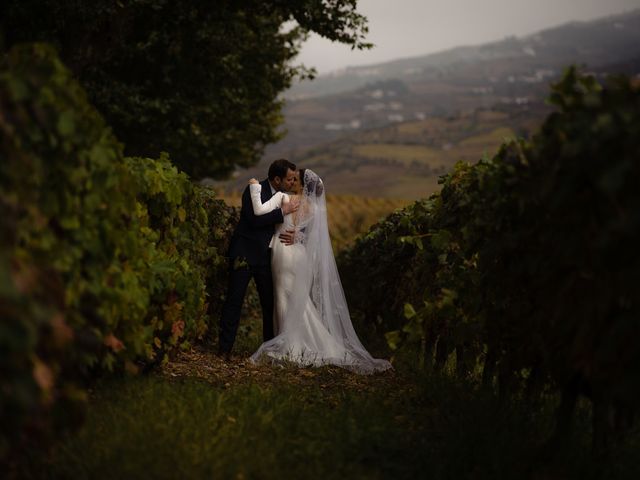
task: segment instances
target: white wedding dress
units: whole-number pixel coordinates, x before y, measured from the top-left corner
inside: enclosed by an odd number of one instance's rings
[[[337,365],[359,373],[371,373],[392,368],[387,360],[374,359],[361,344],[353,328],[334,258],[328,231],[324,187],[320,178],[310,170],[305,170],[304,185],[298,211],[285,216],[282,224],[278,225],[271,243],[275,302],[274,327],[276,337],[264,343],[251,357],[251,361],[290,362],[303,366]],[[265,204],[260,204],[261,184],[254,184],[249,187],[255,215],[263,215],[291,200],[286,193],[278,192]],[[282,231],[296,229],[296,243],[288,246],[279,241],[278,236]]]

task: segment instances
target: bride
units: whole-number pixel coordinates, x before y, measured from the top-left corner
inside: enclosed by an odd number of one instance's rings
[[[318,175],[308,169],[301,169],[293,188],[294,200],[299,202],[298,210],[285,216],[284,222],[277,227],[271,242],[275,302],[274,329],[276,337],[264,343],[251,357],[252,362],[257,363],[263,360],[290,362],[303,366],[337,365],[359,373],[367,374],[392,368],[388,361],[373,358],[361,344],[352,325],[334,257],[329,235],[323,182]],[[249,190],[255,215],[263,215],[293,200],[291,196],[279,191],[263,205],[260,198],[261,185],[252,178]],[[284,230],[296,231],[294,245],[286,245],[276,239]]]

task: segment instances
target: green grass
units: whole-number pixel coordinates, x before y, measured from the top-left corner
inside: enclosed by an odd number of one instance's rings
[[[47,458],[27,451],[18,478],[49,479],[334,479],[549,479],[593,479],[596,466],[590,458],[588,409],[582,407],[572,442],[551,456],[543,447],[552,430],[555,397],[542,404],[533,405],[516,400],[500,401],[493,392],[481,390],[473,379],[459,380],[452,376],[453,364],[441,375],[418,369],[418,356],[410,351],[399,351],[394,360],[395,372],[362,377],[336,367],[309,369],[250,366],[244,359],[260,345],[259,312],[255,290],[251,286],[232,363],[226,364],[212,354],[215,345],[199,346],[192,352],[185,352],[158,371],[145,376],[102,379],[92,389],[88,415],[82,429],[60,440]],[[617,453],[614,465],[600,478],[615,479],[640,478],[638,459],[640,432],[635,432]],[[386,347],[379,337],[361,336],[376,357],[384,357]]]
[[[86,425],[76,436],[68,439],[55,452],[52,464],[40,466],[49,478],[282,478],[366,478],[406,476],[412,463],[399,462],[407,453],[400,450],[405,434],[402,423],[395,420],[383,398],[378,396],[339,394],[335,397],[325,395],[320,387],[299,391],[290,386],[271,387],[252,384],[226,390],[216,389],[208,383],[192,379],[172,381],[156,377],[107,382],[100,385]]]
[[[337,369],[304,370],[288,369],[267,369],[252,380],[217,384],[186,376],[174,378],[155,374],[145,377],[104,380],[95,387],[86,426],[60,443],[49,459],[33,458],[24,478],[70,478],[77,479],[270,478],[373,479],[393,478],[459,479],[534,478],[547,479],[595,478],[595,465],[589,458],[587,418],[582,414],[572,442],[552,459],[540,449],[551,430],[553,401],[535,406],[515,401],[501,402],[491,393],[480,390],[472,382],[456,380],[448,376],[412,371],[412,363],[404,360],[396,374],[363,378]],[[622,448],[615,469],[609,470],[603,478],[638,478],[637,443]],[[236,373],[247,368],[236,364]]]
[[[396,126],[397,130],[400,135],[420,135],[426,132],[445,131],[449,125],[445,119],[441,118],[430,118],[425,120],[401,123]]]
[[[414,161],[429,164],[442,164],[442,155],[440,151],[432,148],[420,145],[384,144],[361,144],[353,146],[353,155],[368,158],[382,158],[399,161],[405,164],[409,164]]]
[[[479,150],[484,149],[490,152],[496,151],[501,144],[507,139],[514,138],[515,134],[511,128],[507,127],[501,127],[495,129],[490,132],[473,136],[466,138],[458,144],[462,147],[466,147]]]

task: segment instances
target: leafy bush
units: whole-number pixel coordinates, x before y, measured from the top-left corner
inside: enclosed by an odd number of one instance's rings
[[[86,383],[97,375],[115,371],[132,373],[166,359],[172,351],[204,336],[227,276],[219,274],[225,264],[220,254],[235,216],[209,189],[192,185],[187,176],[173,167],[165,155],[158,160],[123,158],[122,148],[96,110],[87,102],[86,94],[47,44],[28,44],[11,49],[0,71],[0,206],[2,215],[0,273],[3,325],[0,331],[2,406],[0,446],[0,462],[15,456],[21,447],[41,437],[43,444],[58,430],[78,424],[82,417]]]
[[[8,349],[3,356],[3,370],[11,373],[2,380],[8,394],[2,398],[11,407],[3,411],[3,457],[9,453],[9,447],[21,446],[34,431],[45,432],[49,411],[63,399],[70,379],[72,387],[97,364],[112,367],[116,353],[126,349],[128,359],[144,352],[145,337],[142,322],[147,299],[134,297],[141,289],[140,279],[125,261],[145,254],[146,247],[137,236],[134,190],[121,158],[121,147],[110,134],[103,121],[88,104],[84,94],[49,48],[43,45],[29,45],[13,49],[8,56],[0,80],[0,100],[2,108],[2,160],[0,167],[3,213],[7,213],[11,224],[2,226],[12,235],[3,235],[3,251],[8,253],[2,268],[6,277],[4,294],[13,305],[3,340]],[[81,403],[84,397],[80,394],[75,397]]]
[[[443,191],[392,216],[374,228],[340,259],[351,305],[366,313],[378,312],[378,321],[389,330],[388,341],[393,347],[407,340],[421,343],[427,365],[441,368],[455,351],[458,374],[465,375],[480,365],[485,385],[496,384],[502,394],[524,393],[533,398],[545,389],[562,392],[557,435],[565,434],[578,395],[585,394],[594,402],[594,442],[598,450],[604,449],[612,429],[611,417],[618,426],[628,423],[640,397],[640,350],[633,341],[640,333],[640,259],[636,251],[640,241],[640,196],[636,187],[640,172],[640,87],[626,77],[611,77],[604,86],[571,68],[553,89],[550,99],[560,110],[550,115],[531,142],[515,140],[503,145],[496,156],[473,165],[460,164],[442,180]],[[355,276],[372,280],[358,283]]]
[[[137,214],[141,222],[140,231],[149,237],[156,249],[156,259],[150,263],[155,277],[148,286],[151,290],[151,296],[147,311],[147,322],[157,332],[153,343],[164,352],[168,343],[169,349],[179,344],[183,349],[190,346],[190,339],[201,338],[211,328],[208,319],[217,319],[220,303],[215,303],[221,296],[226,285],[226,260],[220,252],[226,250],[226,242],[236,218],[234,210],[227,207],[222,200],[216,200],[212,189],[193,185],[186,174],[178,170],[170,161],[168,155],[163,154],[159,160],[139,158],[126,158],[125,163],[134,178],[135,190],[138,196]],[[210,305],[206,298],[210,298],[215,302]]]

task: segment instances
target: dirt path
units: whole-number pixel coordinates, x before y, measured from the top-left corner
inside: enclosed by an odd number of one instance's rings
[[[329,393],[339,393],[341,389],[347,388],[365,393],[372,393],[384,391],[390,395],[405,395],[414,389],[411,382],[396,371],[385,372],[372,375],[359,375],[338,367],[329,366],[320,368],[300,368],[292,366],[255,365],[248,360],[248,355],[236,355],[227,363],[204,346],[196,346],[187,351],[181,352],[172,360],[161,367],[159,373],[169,378],[190,377],[198,377],[224,389],[244,384],[256,384],[268,386],[291,385],[307,388],[319,388]]]

